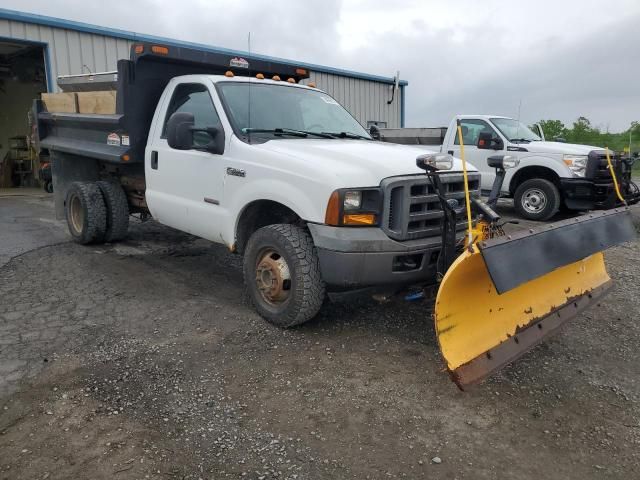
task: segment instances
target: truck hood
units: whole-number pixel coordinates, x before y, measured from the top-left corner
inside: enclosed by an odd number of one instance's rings
[[[558,142],[540,141],[534,141],[528,144],[519,144],[519,146],[526,148],[529,152],[536,153],[568,154],[579,155],[586,155],[593,150],[602,150],[601,147],[590,146]]]
[[[363,140],[345,139],[305,139],[287,139],[271,140],[264,143],[252,145],[257,149],[267,150],[280,155],[284,155],[317,165],[322,165],[324,172],[332,172],[339,176],[349,176],[354,175],[364,181],[379,183],[382,179],[393,176],[425,173],[416,166],[416,156],[424,154],[440,152],[423,146],[412,146]],[[454,159],[454,164],[451,171],[462,171],[462,164],[459,159]],[[477,171],[472,165],[468,164],[468,171]]]

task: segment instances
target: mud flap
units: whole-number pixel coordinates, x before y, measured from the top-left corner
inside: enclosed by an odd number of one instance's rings
[[[438,291],[435,312],[436,331],[440,347],[453,381],[461,388],[479,381],[522,355],[569,320],[598,300],[612,286],[601,251],[611,246],[635,239],[635,232],[628,209],[620,209],[577,219],[572,219],[539,229],[486,241],[475,245],[472,251],[465,251],[446,272]]]

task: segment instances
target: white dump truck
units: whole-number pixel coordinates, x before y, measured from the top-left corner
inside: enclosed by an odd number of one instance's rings
[[[435,283],[438,257],[441,249],[443,213],[440,199],[416,159],[438,168],[446,197],[458,202],[457,211],[464,212],[464,183],[459,159],[424,148],[373,142],[366,130],[329,94],[298,82],[309,75],[303,68],[194,50],[136,43],[128,60],[120,60],[116,73],[66,79],[81,92],[103,85],[117,95],[114,112],[98,114],[57,111],[40,100],[35,102],[38,147],[51,155],[57,214],[67,219],[71,236],[80,243],[113,242],[125,237],[130,214],[150,215],[160,223],[227,246],[232,251],[243,255],[246,285],[257,311],[271,322],[285,326],[302,323],[317,314],[327,292],[340,292],[363,288]],[[472,196],[479,196],[480,176],[473,168],[468,177]],[[464,235],[465,221],[460,217],[458,239]]]

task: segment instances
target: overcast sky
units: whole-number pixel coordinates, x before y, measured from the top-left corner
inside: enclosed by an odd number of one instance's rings
[[[392,77],[398,69],[402,78],[409,81],[407,92],[407,126],[444,126],[455,113],[483,113],[516,116],[521,102],[520,117],[530,123],[542,119],[559,119],[570,125],[580,114],[588,117],[595,125],[613,132],[626,129],[632,120],[640,120],[640,0],[573,0],[502,1],[444,0],[437,1],[399,0],[268,0],[113,0],[97,2],[82,0],[3,0],[3,7],[223,47],[247,50],[247,33],[251,31],[252,51],[260,53]]]

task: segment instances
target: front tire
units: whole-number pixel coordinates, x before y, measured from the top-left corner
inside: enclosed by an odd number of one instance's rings
[[[103,241],[106,229],[106,208],[100,188],[96,183],[82,182],[73,182],[70,186],[66,196],[65,207],[65,214],[67,221],[69,231],[74,241],[81,244],[86,244]]]
[[[249,297],[259,314],[272,324],[282,327],[290,327],[304,323],[314,317],[320,309],[325,297],[325,286],[321,276],[318,257],[313,241],[308,232],[297,226],[286,224],[276,224],[264,227],[256,231],[249,239],[244,255],[244,278]]]
[[[515,191],[514,200],[514,205],[516,210],[520,216],[528,220],[543,221],[549,220],[558,212],[561,202],[561,198],[559,190],[551,181],[539,178],[527,180],[520,184]]]

